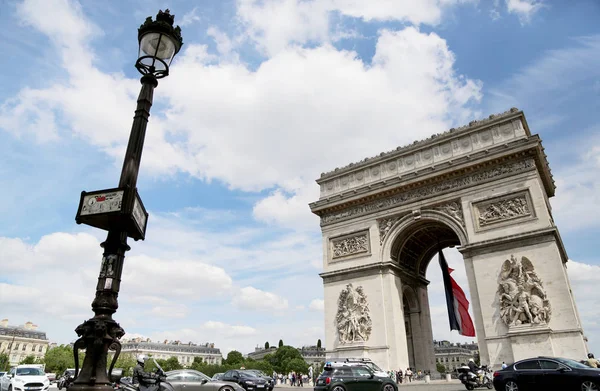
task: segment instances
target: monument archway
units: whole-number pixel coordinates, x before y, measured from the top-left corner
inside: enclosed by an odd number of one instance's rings
[[[444,133],[321,175],[319,200],[310,204],[311,210],[321,217],[324,259],[325,339],[328,359],[351,357],[369,357],[385,369],[412,368],[436,370],[426,277],[427,266],[439,249],[456,246],[463,255],[471,299],[471,305],[482,362],[493,366],[537,355],[552,355],[579,358],[587,353],[584,335],[566,271],[567,255],[552,217],[549,200],[554,194],[555,186],[539,136],[531,134],[523,113],[515,109]]]

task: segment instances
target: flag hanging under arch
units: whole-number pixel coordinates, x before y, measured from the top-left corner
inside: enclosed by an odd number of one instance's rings
[[[452,273],[453,269],[449,268],[444,256],[443,252],[439,249],[439,261],[442,272],[444,284],[450,327],[451,330],[457,330],[461,336],[475,337],[475,329],[471,318],[468,311],[469,303],[464,292],[450,274]]]

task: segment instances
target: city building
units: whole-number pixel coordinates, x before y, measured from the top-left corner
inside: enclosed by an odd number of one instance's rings
[[[168,359],[172,357],[176,357],[181,365],[186,366],[190,366],[196,357],[200,357],[204,363],[221,365],[223,358],[220,349],[214,347],[214,343],[207,343],[200,345],[195,344],[191,342],[185,343],[178,341],[153,342],[149,339],[135,338],[121,341],[122,345],[122,354],[134,354],[132,355],[144,354],[159,359]]]
[[[436,364],[441,364],[445,366],[447,371],[453,371],[462,364],[468,363],[469,359],[475,359],[478,355],[478,345],[475,343],[464,344],[456,343],[452,343],[448,341],[434,341],[434,351]]]
[[[274,346],[272,346],[267,349],[264,348],[264,347],[258,346],[255,349],[255,351],[247,354],[247,358],[249,358],[257,361],[262,360],[263,360],[266,355],[268,354],[272,354],[276,352],[278,348]]]
[[[6,353],[9,357],[10,366],[16,365],[27,356],[34,356],[36,359],[44,357],[49,345],[45,332],[37,330],[38,326],[29,321],[25,325],[17,326],[10,326],[7,319],[0,320],[0,353]]]
[[[301,355],[308,364],[323,363],[325,362],[325,349],[314,346],[304,346],[297,349]],[[247,358],[250,358],[254,360],[262,360],[268,354],[274,354],[279,348],[272,346],[267,349],[258,345],[255,349],[255,351],[247,354]]]

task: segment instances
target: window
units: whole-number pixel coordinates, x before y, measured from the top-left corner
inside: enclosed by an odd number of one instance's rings
[[[523,361],[516,364],[515,363],[515,368],[518,370],[536,370],[541,369],[538,360],[526,360],[528,361]]]
[[[17,343],[15,345],[15,349],[14,347],[15,350],[19,349],[19,345],[21,344]]]
[[[23,344],[22,349],[22,351],[25,351],[26,350],[27,344]]]
[[[40,345],[38,351],[41,352],[43,351],[43,345]]]
[[[334,371],[333,375],[336,376],[352,376],[352,372],[350,368],[348,367],[343,367],[341,368],[336,368]]]
[[[32,352],[35,352],[36,348],[37,345],[33,345],[32,348]]]
[[[363,367],[357,367],[352,367],[352,371],[354,376],[369,378],[371,377],[371,372],[367,369]]]
[[[540,365],[542,369],[552,370],[556,370],[559,369],[560,365],[558,362],[547,360],[539,360]]]
[[[191,382],[201,382],[205,379],[199,375],[192,373],[188,373],[185,379],[186,381]]]

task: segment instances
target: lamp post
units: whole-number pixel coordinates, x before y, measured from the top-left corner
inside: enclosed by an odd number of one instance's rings
[[[119,340],[125,332],[112,317],[118,307],[118,297],[125,254],[130,248],[127,243],[128,237],[137,240],[144,239],[148,215],[143,206],[136,187],[146,129],[153,99],[153,92],[158,83],[158,79],[168,76],[170,63],[183,44],[180,27],[173,27],[174,17],[168,10],[160,10],[154,21],[149,16],[138,30],[139,52],[135,66],[141,74],[141,87],[118,188],[82,193],[76,219],[77,224],[85,224],[103,229],[108,231],[107,238],[101,245],[104,250],[95,296],[91,306],[95,316],[80,325],[75,330],[79,337],[74,344],[76,375],[72,391],[112,391],[109,375],[120,353],[121,347]],[[81,371],[79,372],[78,354],[80,349],[85,349],[86,353]],[[109,350],[115,350],[114,355],[107,373],[107,360]]]

